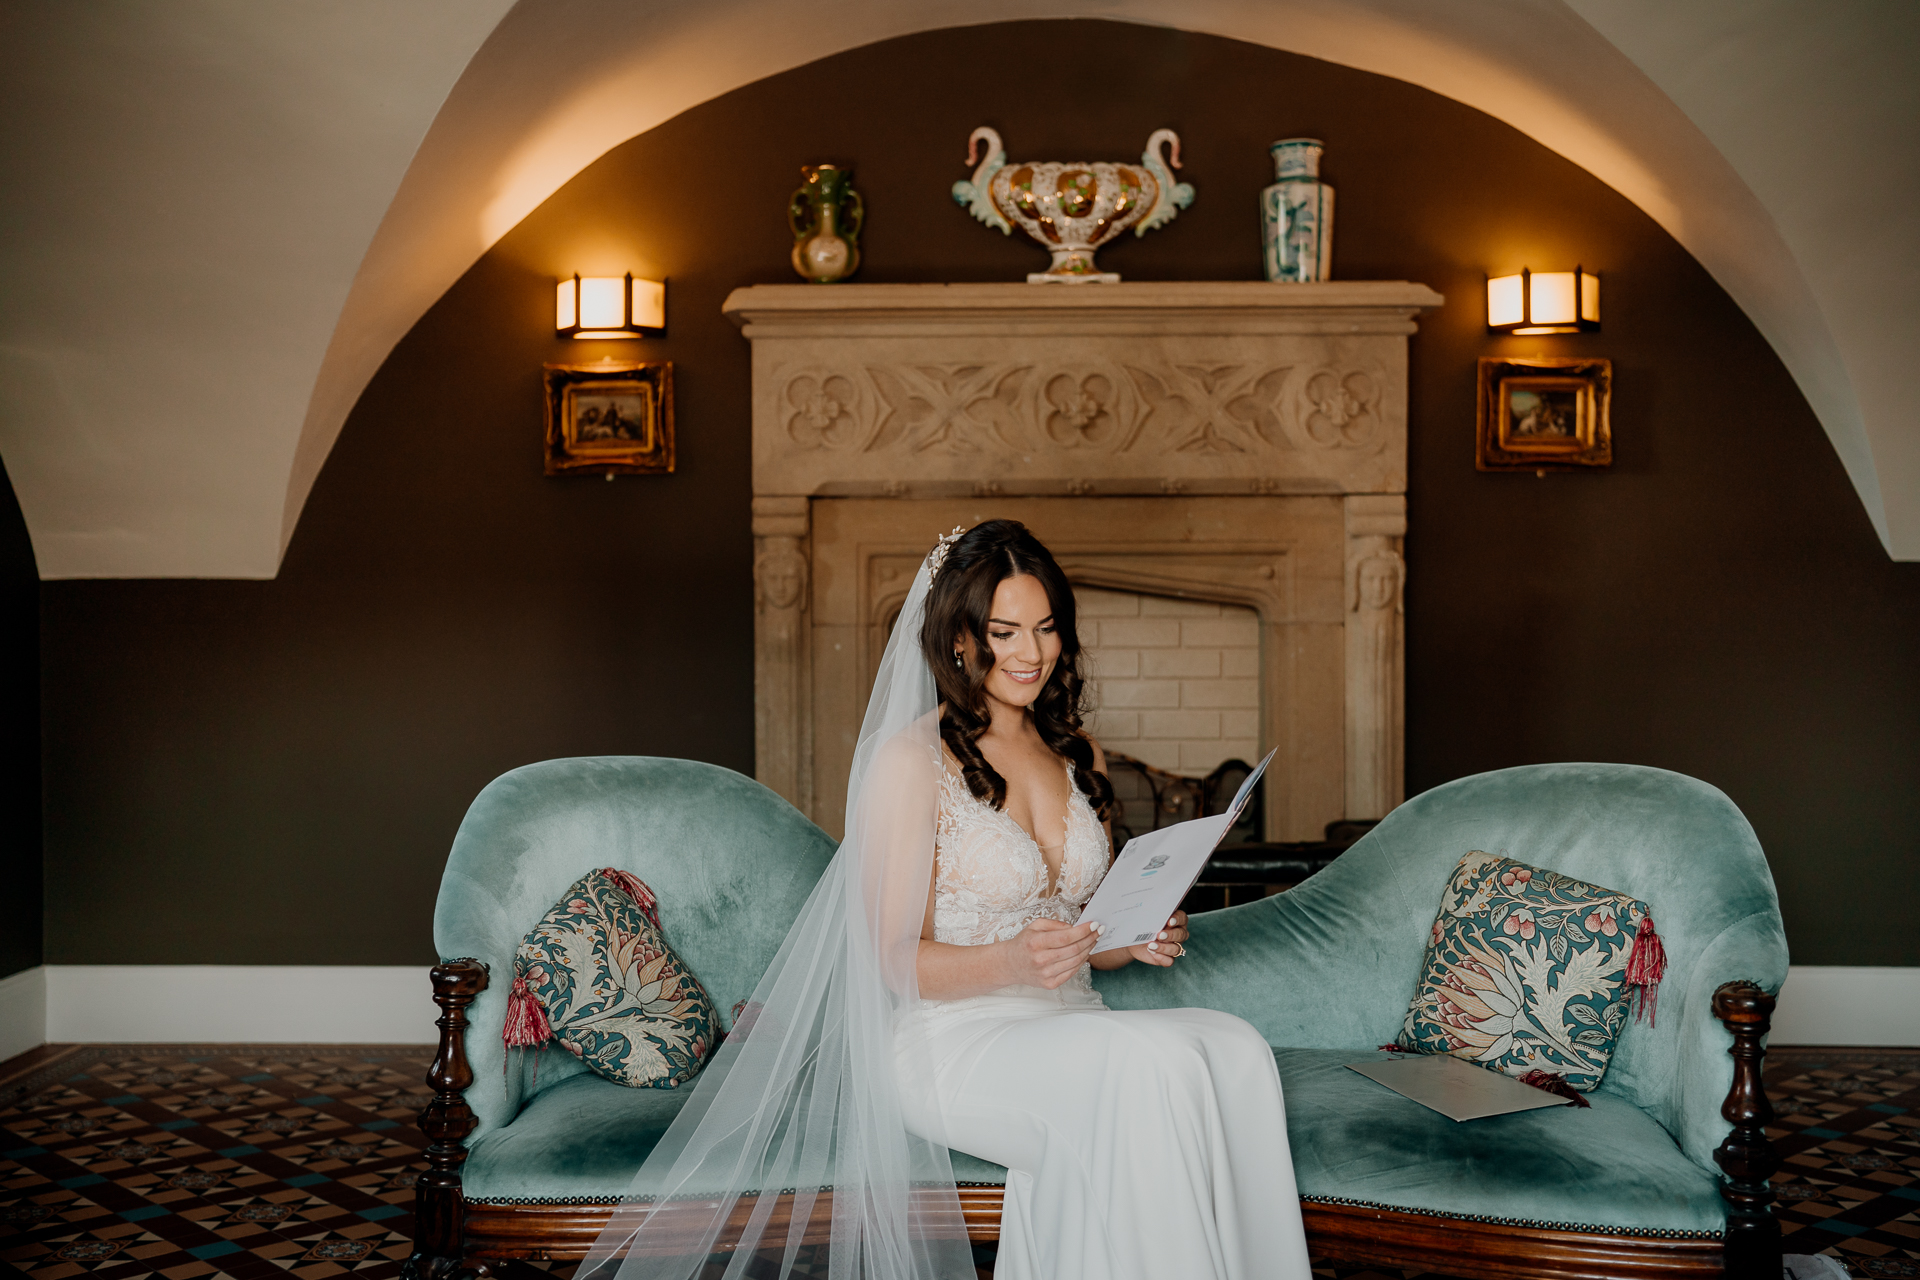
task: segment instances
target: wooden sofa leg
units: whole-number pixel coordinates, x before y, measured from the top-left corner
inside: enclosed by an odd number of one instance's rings
[[[1774,1116],[1762,1082],[1763,1038],[1769,1029],[1776,997],[1748,980],[1724,983],[1714,994],[1712,1010],[1733,1035],[1730,1051],[1735,1063],[1731,1088],[1722,1106],[1722,1115],[1734,1128],[1713,1155],[1724,1174],[1721,1190],[1729,1208],[1725,1239],[1725,1275],[1731,1280],[1777,1280],[1782,1270],[1781,1229],[1772,1204],[1775,1197],[1768,1178],[1782,1163],[1766,1134],[1766,1125]]]
[[[463,1143],[477,1123],[463,1095],[475,1078],[466,1053],[467,1009],[489,981],[486,966],[476,959],[458,959],[435,966],[431,972],[434,1002],[441,1007],[439,1049],[425,1079],[436,1095],[420,1115],[419,1127],[430,1143],[425,1153],[428,1168],[416,1185],[414,1250],[402,1267],[403,1280],[450,1280],[461,1272],[466,1254],[461,1169],[467,1155]]]

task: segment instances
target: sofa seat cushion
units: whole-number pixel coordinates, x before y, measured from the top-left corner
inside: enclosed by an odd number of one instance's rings
[[[1688,1159],[1661,1125],[1639,1108],[1604,1090],[1588,1095],[1589,1110],[1561,1106],[1458,1123],[1345,1068],[1346,1063],[1390,1056],[1368,1050],[1276,1049],[1285,1098],[1290,1143],[1301,1195],[1472,1217],[1608,1229],[1634,1229],[1719,1234],[1726,1224],[1716,1177]]]
[[[692,1085],[675,1089],[631,1089],[591,1074],[578,1074],[544,1088],[509,1124],[487,1131],[472,1142],[463,1172],[464,1194],[468,1200],[496,1202],[610,1201],[628,1193],[635,1173],[693,1091]],[[953,1155],[953,1174],[958,1182],[1004,1184],[1005,1169],[957,1151]]]
[[[1596,1227],[1719,1233],[1726,1217],[1715,1178],[1685,1157],[1660,1125],[1634,1106],[1603,1090],[1589,1095],[1590,1109],[1554,1108],[1456,1123],[1345,1068],[1344,1064],[1379,1056],[1367,1050],[1277,1049],[1275,1053],[1285,1093],[1290,1143],[1301,1195],[1464,1216]],[[465,1195],[475,1201],[611,1201],[628,1192],[635,1172],[693,1090],[628,1089],[588,1073],[547,1086],[513,1121],[474,1140],[464,1171]],[[954,1177],[960,1183],[1003,1185],[1006,1169],[958,1151],[952,1154]]]

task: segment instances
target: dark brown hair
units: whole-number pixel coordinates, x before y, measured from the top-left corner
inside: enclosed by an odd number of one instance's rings
[[[1067,578],[1050,553],[1024,525],[1010,520],[990,520],[973,527],[952,544],[930,586],[920,641],[946,711],[940,725],[943,740],[957,759],[971,794],[1001,809],[1006,805],[1006,780],[988,763],[977,744],[990,722],[985,683],[994,665],[987,629],[993,596],[1000,582],[1019,575],[1033,576],[1046,592],[1062,651],[1029,711],[1045,746],[1074,765],[1074,780],[1103,820],[1112,802],[1112,787],[1106,774],[1095,770],[1092,742],[1081,729],[1082,679],[1074,595]],[[955,648],[963,634],[973,637],[972,655],[956,665]]]

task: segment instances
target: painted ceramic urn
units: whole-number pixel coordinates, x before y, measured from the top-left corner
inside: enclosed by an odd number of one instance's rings
[[[1139,236],[1170,221],[1193,201],[1193,186],[1174,182],[1170,169],[1180,168],[1178,136],[1170,129],[1158,129],[1149,138],[1139,164],[1100,162],[1007,162],[1000,136],[992,128],[980,127],[970,136],[967,163],[975,164],[982,142],[987,148],[970,181],[955,182],[953,198],[980,221],[1008,235],[1015,224],[1048,250],[1052,259],[1048,271],[1028,274],[1028,283],[1118,283],[1119,274],[1100,271],[1093,260],[1095,251],[1130,228]]]
[[[1330,279],[1334,191],[1317,176],[1324,147],[1319,139],[1293,138],[1274,142],[1269,148],[1275,164],[1276,181],[1261,192],[1264,272],[1268,280],[1276,282],[1315,282]]]
[[[803,185],[794,192],[789,205],[789,220],[795,239],[791,260],[795,270],[810,282],[829,283],[850,276],[859,266],[858,238],[863,219],[863,201],[851,185],[851,171],[828,164],[802,167]]]

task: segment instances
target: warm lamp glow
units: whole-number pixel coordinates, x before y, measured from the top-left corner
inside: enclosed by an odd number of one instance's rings
[[[1523,323],[1525,318],[1524,281],[1520,275],[1488,279],[1488,322],[1490,327],[1502,328]],[[571,295],[569,290],[566,305],[571,308]]]
[[[1573,271],[1535,273],[1523,268],[1520,274],[1487,279],[1488,328],[1521,335],[1598,331],[1600,326],[1598,277],[1577,267]]]
[[[556,298],[556,329],[559,334],[580,339],[624,339],[644,336],[644,331],[665,328],[665,282],[634,279],[630,274],[623,277],[575,277],[558,283]]]

